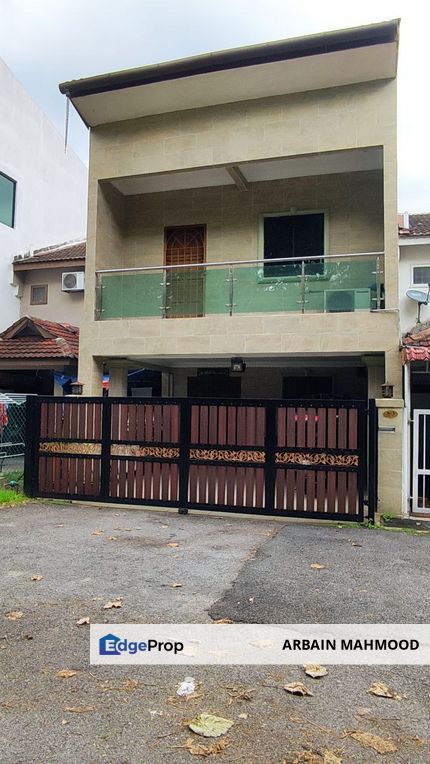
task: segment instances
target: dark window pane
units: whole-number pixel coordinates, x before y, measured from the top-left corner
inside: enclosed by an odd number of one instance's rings
[[[290,215],[264,218],[264,259],[287,258],[318,256],[324,256],[324,216],[321,212],[314,214]],[[287,264],[273,263],[265,263],[264,270],[264,276],[290,276],[299,275],[301,271],[301,262]],[[308,275],[323,273],[324,267],[322,260],[310,262],[305,269]]]
[[[0,222],[12,228],[14,224],[15,183],[13,180],[0,173]]]

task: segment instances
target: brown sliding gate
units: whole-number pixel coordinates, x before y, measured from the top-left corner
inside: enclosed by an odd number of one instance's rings
[[[25,469],[25,491],[30,496],[63,498],[146,505],[172,506],[184,511],[191,508],[287,516],[363,520],[366,496],[369,519],[373,518],[376,500],[376,431],[374,402],[346,401],[259,400],[94,398],[34,398],[28,399]]]

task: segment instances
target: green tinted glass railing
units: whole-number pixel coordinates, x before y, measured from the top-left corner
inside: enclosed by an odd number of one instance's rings
[[[121,271],[102,271],[97,273],[97,294],[96,317],[102,320],[139,317],[180,318],[224,314],[299,312],[347,312],[384,308],[383,255],[364,254],[303,260],[261,261],[239,262],[216,265],[204,264],[193,267],[140,268]]]

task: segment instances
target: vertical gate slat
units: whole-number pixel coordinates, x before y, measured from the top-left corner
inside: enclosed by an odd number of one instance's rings
[[[198,502],[199,504],[203,503],[207,503],[207,491],[206,493],[207,485],[207,465],[198,465]]]
[[[212,445],[217,445],[218,440],[217,415],[217,406],[212,404],[209,408],[209,434],[208,443]]]
[[[207,482],[208,492],[207,497],[208,505],[214,506],[216,502],[216,466],[207,466]]]
[[[41,417],[40,432],[40,436],[43,438],[47,437],[48,429],[48,405],[45,401],[41,405]]]
[[[286,444],[286,411],[285,407],[278,407],[277,414],[277,446],[283,448]]]
[[[348,509],[346,503],[346,490],[347,476],[345,472],[338,472],[337,476],[338,480],[338,493],[337,491],[338,504],[337,509],[338,513],[347,513]]]
[[[110,461],[110,471],[109,492],[109,496],[115,499],[118,495],[118,462],[115,458]]]
[[[91,483],[91,477],[92,459],[87,457],[84,461],[84,489],[83,491],[85,495],[90,495],[93,493]]]
[[[193,404],[191,407],[191,428],[190,441],[193,445],[199,443],[199,424],[200,406]]]
[[[306,511],[311,512],[315,512],[316,483],[316,474],[314,470],[307,470],[306,473]]]
[[[170,489],[170,464],[165,462],[161,466],[161,500],[165,501],[169,501]]]
[[[259,406],[256,410],[256,430],[255,445],[260,446],[264,446],[265,439],[266,421],[266,410],[263,406]]]
[[[70,438],[70,408],[71,410],[70,404],[65,402],[63,405],[62,420],[62,437],[66,438]]]
[[[306,474],[305,470],[296,470],[296,509],[301,512],[305,511],[305,478]]]
[[[328,471],[327,476],[327,513],[336,513],[336,472]]]
[[[69,472],[69,459],[64,457],[61,461],[61,468],[60,489],[60,493],[64,494],[68,494]]]
[[[217,471],[217,495],[218,505],[224,506],[226,503],[225,491],[226,487],[226,469],[224,465],[220,465],[216,467]]]
[[[55,405],[51,402],[46,406],[48,407],[47,426],[47,436],[51,437],[55,437]]]
[[[296,475],[296,470],[289,468],[286,471],[286,504],[285,509],[288,511],[293,511],[296,509],[295,502]]]
[[[152,462],[153,480],[153,500],[160,500],[161,496],[160,489],[161,467],[160,462]]]
[[[240,507],[244,507],[244,499],[245,477],[245,467],[238,467],[236,473],[236,506]]]
[[[119,461],[119,497],[126,498],[126,488],[127,466],[127,462],[124,458]]]
[[[227,441],[227,410],[225,405],[220,405],[218,412],[218,445],[225,445]]]
[[[246,415],[246,445],[250,446],[254,446],[256,442],[256,409],[254,406],[250,406],[245,409]]]
[[[357,514],[357,500],[358,496],[357,483],[357,474],[354,472],[350,472],[348,475],[348,514]]]
[[[179,405],[175,404],[171,406],[171,443],[178,443],[179,441],[180,413]]]
[[[307,428],[307,439],[306,446],[309,448],[315,448],[316,442],[315,443],[316,431],[316,409],[312,407],[307,410],[308,417]]]
[[[94,485],[93,491],[94,495],[98,495],[100,492],[100,470],[101,460],[97,459],[93,459],[93,487]]]
[[[250,467],[246,467],[245,484],[245,497],[244,506],[251,508],[254,506],[254,496],[255,474],[255,469]]]
[[[154,442],[162,442],[162,407],[159,403],[153,406],[154,426]]]
[[[195,504],[197,503],[197,479],[198,481],[197,471],[198,469],[196,465],[190,465],[189,472],[189,497],[190,503]]]
[[[242,446],[246,444],[246,411],[245,407],[241,406],[237,408],[237,439],[236,443],[238,446]]]
[[[152,495],[152,462],[144,462],[144,498],[149,501],[153,498]]]
[[[348,413],[346,409],[340,408],[338,412],[338,438],[337,447],[340,449],[346,449],[347,445]]]
[[[297,441],[296,445],[299,447],[304,447],[306,444],[306,417],[307,413],[306,409],[302,407],[297,407]]]
[[[349,417],[348,440],[348,448],[353,450],[357,450],[358,440],[358,410],[352,407],[349,411]]]
[[[84,440],[86,437],[86,417],[87,403],[79,403],[78,406],[79,419],[78,430],[78,438]]]
[[[94,421],[94,433],[93,437],[96,439],[101,439],[102,435],[101,431],[102,409],[102,404],[95,404]]]
[[[200,405],[200,444],[204,445],[208,444],[208,406],[204,405]]]
[[[337,437],[336,439],[337,431],[337,410],[334,408],[329,408],[327,414],[327,448],[335,449],[337,445]]]
[[[78,435],[78,410],[79,404],[75,403],[71,403],[70,422],[70,438],[76,439]]]
[[[162,409],[162,439],[163,443],[167,443],[171,442],[171,412],[172,406],[163,404]]]
[[[317,448],[326,448],[326,417],[327,409],[320,407],[318,410],[317,436]]]
[[[236,471],[234,467],[226,467],[226,486],[227,490],[226,495],[226,503],[229,508],[233,507],[235,503],[235,473]]]
[[[84,492],[84,459],[80,458],[74,460],[77,462],[76,469],[76,491],[78,495],[82,495]]]
[[[137,440],[136,431],[136,404],[132,404],[128,406],[128,431],[126,436],[127,440],[135,442]]]
[[[282,467],[276,470],[276,492],[275,509],[282,511],[285,509],[285,471]]]
[[[326,495],[326,472],[322,470],[318,470],[316,479],[317,487],[317,511],[320,513],[325,513],[326,511],[325,501]]]
[[[237,410],[236,407],[229,406],[227,412],[227,444],[231,446],[236,444],[236,414]]]
[[[87,424],[85,438],[91,440],[94,438],[94,409],[95,407],[93,403],[87,403]]]
[[[286,430],[286,447],[294,447],[297,445],[296,440],[296,409],[293,407],[287,407]]]
[[[135,499],[143,499],[143,480],[144,466],[144,462],[140,460],[136,462],[136,472],[135,495]]]
[[[171,501],[175,502],[179,500],[178,489],[178,466],[175,462],[170,465],[171,492]]]
[[[145,439],[145,405],[139,402],[136,406],[136,440],[139,442],[143,442]]]
[[[255,483],[255,508],[264,508],[264,468],[256,468]]]
[[[150,403],[145,406],[145,442],[151,444],[154,440],[154,432],[153,411],[153,407]]]
[[[127,490],[127,498],[131,499],[135,498],[135,470],[136,464],[135,460],[127,460],[127,484],[126,482]]]
[[[111,418],[111,439],[115,441],[120,439],[119,434],[119,403],[113,403],[111,410],[112,413]]]

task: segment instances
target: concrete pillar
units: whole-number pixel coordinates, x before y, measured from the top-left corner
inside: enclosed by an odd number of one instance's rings
[[[127,396],[128,374],[128,369],[124,367],[116,367],[112,368],[109,368],[109,396],[123,397]]]
[[[83,396],[102,396],[103,362],[99,359],[97,359],[88,354],[80,353],[79,359],[78,380],[83,383]]]
[[[57,397],[63,396],[63,388],[60,384],[56,382],[55,378],[54,376],[53,395]]]
[[[377,399],[376,404],[378,416],[378,512],[382,514],[387,513],[391,515],[402,515],[403,505],[403,471],[404,467],[402,450],[403,444],[403,429],[404,423],[403,410],[404,404],[403,399]]]

